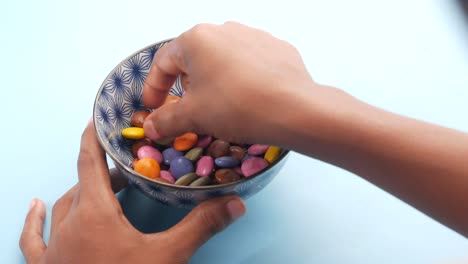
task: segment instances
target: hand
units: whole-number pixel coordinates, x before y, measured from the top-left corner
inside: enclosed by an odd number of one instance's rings
[[[211,135],[231,141],[248,143],[277,142],[287,128],[286,121],[298,114],[294,109],[297,105],[313,103],[313,92],[324,89],[313,81],[306,69],[299,53],[292,45],[265,32],[235,23],[230,22],[223,25],[212,25],[204,24],[194,27],[160,49],[156,54],[144,86],[143,100],[146,105],[152,108],[160,107],[146,119],[144,126],[146,135],[153,139],[170,136],[176,136],[188,131]],[[183,74],[183,82],[186,93],[178,103],[161,105],[179,74]]]
[[[237,218],[245,214],[245,207],[241,199],[237,197],[225,197],[204,202],[196,208],[179,223],[167,231],[154,234],[144,234],[135,229],[125,217],[112,189],[105,154],[97,141],[93,125],[89,124],[83,135],[78,163],[79,182],[60,199],[56,203],[53,207],[50,239],[48,247],[43,240],[43,226],[45,215],[45,206],[43,202],[36,199],[32,201],[20,241],[20,247],[28,264],[57,263],[187,263],[196,250],[211,237],[226,227]]]

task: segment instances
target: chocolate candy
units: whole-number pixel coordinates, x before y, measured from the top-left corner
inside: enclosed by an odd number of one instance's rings
[[[194,167],[192,162],[183,156],[179,156],[172,160],[170,164],[170,168],[169,170],[172,175],[175,179],[178,179],[184,175],[189,173],[194,172]]]
[[[143,124],[146,118],[150,113],[151,112],[145,111],[136,111],[131,117],[131,122],[135,127],[139,127],[142,128],[143,126]]]
[[[207,150],[207,155],[211,156],[214,158],[216,158],[229,155],[229,149],[230,145],[229,142],[223,140],[217,139],[211,143]]]
[[[237,181],[242,177],[233,170],[229,169],[221,169],[217,171],[216,170],[215,176],[216,182],[218,182],[220,184],[224,184]]]

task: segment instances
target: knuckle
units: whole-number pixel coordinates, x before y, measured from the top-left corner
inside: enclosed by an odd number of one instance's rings
[[[223,230],[226,226],[227,224],[221,214],[216,211],[212,210],[202,210],[198,213],[200,214],[199,216],[206,227],[210,235],[214,235],[218,233]]]
[[[213,25],[203,23],[195,25],[189,32],[188,31],[190,37],[197,39],[204,39],[212,33],[213,29]]]

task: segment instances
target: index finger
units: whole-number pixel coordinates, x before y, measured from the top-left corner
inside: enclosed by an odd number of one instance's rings
[[[172,86],[181,73],[185,72],[185,66],[181,46],[181,37],[178,37],[167,44],[158,50],[155,55],[147,77],[144,83],[143,94],[143,103],[150,108],[156,108],[162,105]]]
[[[109,171],[104,150],[103,150],[98,141],[94,127],[94,123],[90,122],[82,135],[80,151],[78,161],[78,172],[80,187],[80,197],[83,198],[90,196],[91,197],[95,197],[102,194],[107,195],[113,195],[114,194],[111,187]]]

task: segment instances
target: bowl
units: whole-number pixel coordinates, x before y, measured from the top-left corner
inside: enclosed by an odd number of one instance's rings
[[[153,111],[144,106],[142,100],[143,85],[149,71],[154,55],[159,49],[172,40],[168,39],[148,46],[131,55],[115,67],[105,79],[98,92],[94,103],[93,118],[99,142],[107,154],[113,161],[117,169],[128,179],[129,183],[148,196],[166,205],[185,208],[192,208],[205,200],[217,197],[234,194],[246,199],[257,193],[270,183],[284,165],[287,159],[289,151],[283,149],[277,160],[264,170],[254,175],[236,182],[224,184],[199,187],[178,186],[150,179],[134,171],[131,166],[133,159],[131,148],[132,142],[120,136],[123,129],[131,126],[130,118],[135,111],[144,110]],[[169,94],[182,96],[184,91],[179,77],[172,87]]]

